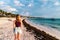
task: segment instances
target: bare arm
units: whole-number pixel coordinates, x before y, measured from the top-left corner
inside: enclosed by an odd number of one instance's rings
[[[21,21],[21,27],[24,27],[22,26],[23,24],[21,19]]]
[[[15,21],[13,21],[13,28],[15,28]]]
[[[23,19],[20,19],[21,25],[21,29],[23,27],[22,20]]]

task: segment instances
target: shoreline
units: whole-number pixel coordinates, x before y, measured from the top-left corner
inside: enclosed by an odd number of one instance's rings
[[[23,23],[26,28],[31,31],[31,30],[35,31],[34,35],[35,33],[37,37],[38,35],[41,39],[41,35],[42,35],[42,39],[43,39],[46,40],[44,39],[49,40],[56,40],[60,39],[55,36],[50,35],[49,32],[44,31],[46,30],[41,30],[43,29],[36,26],[38,25],[34,25],[27,21],[28,20],[23,20]]]
[[[28,20],[25,20],[28,24],[40,30],[45,32],[50,35],[60,40],[60,31],[56,29],[49,27],[48,27],[41,25],[36,24]]]

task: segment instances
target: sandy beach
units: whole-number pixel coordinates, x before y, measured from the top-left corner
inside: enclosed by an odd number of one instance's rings
[[[14,18],[0,18],[0,40],[14,40],[14,36],[13,29],[13,22]],[[25,29],[24,25],[21,26],[23,26],[22,29],[23,33],[21,37],[21,40],[35,40],[35,39],[34,35],[30,32],[26,31],[26,27]],[[12,20],[7,20],[10,19]]]
[[[22,31],[23,31],[23,33],[21,37],[21,40],[58,40],[58,39],[55,39],[59,37],[60,38],[60,36],[59,33],[56,33],[56,35],[54,34],[54,32],[51,32],[52,31],[47,29],[47,28],[44,28],[44,27],[37,27],[38,26],[33,24],[33,23],[29,22],[28,20],[25,20],[25,22],[24,22],[24,20],[22,21],[24,23],[22,24]],[[14,40],[14,33],[13,33],[13,20],[15,20],[14,18],[0,18],[0,40]],[[58,31],[55,31],[58,32]],[[52,35],[52,36],[49,36]],[[49,35],[49,34],[51,34]],[[56,35],[58,35],[56,36]],[[26,22],[26,23],[25,22]],[[54,31],[54,30],[53,30]],[[51,32],[51,33],[50,32]],[[47,34],[46,33],[47,33]],[[52,37],[53,36],[53,37]]]

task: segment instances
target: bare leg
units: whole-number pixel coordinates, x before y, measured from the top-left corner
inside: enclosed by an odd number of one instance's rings
[[[17,37],[17,39],[20,40],[20,34],[18,32]]]
[[[17,34],[14,35],[14,40],[18,39],[17,38]]]

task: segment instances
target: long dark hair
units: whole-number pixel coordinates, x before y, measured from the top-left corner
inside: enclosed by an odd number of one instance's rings
[[[17,18],[19,18],[17,17],[21,15],[17,14],[16,17],[16,20],[19,20]]]

